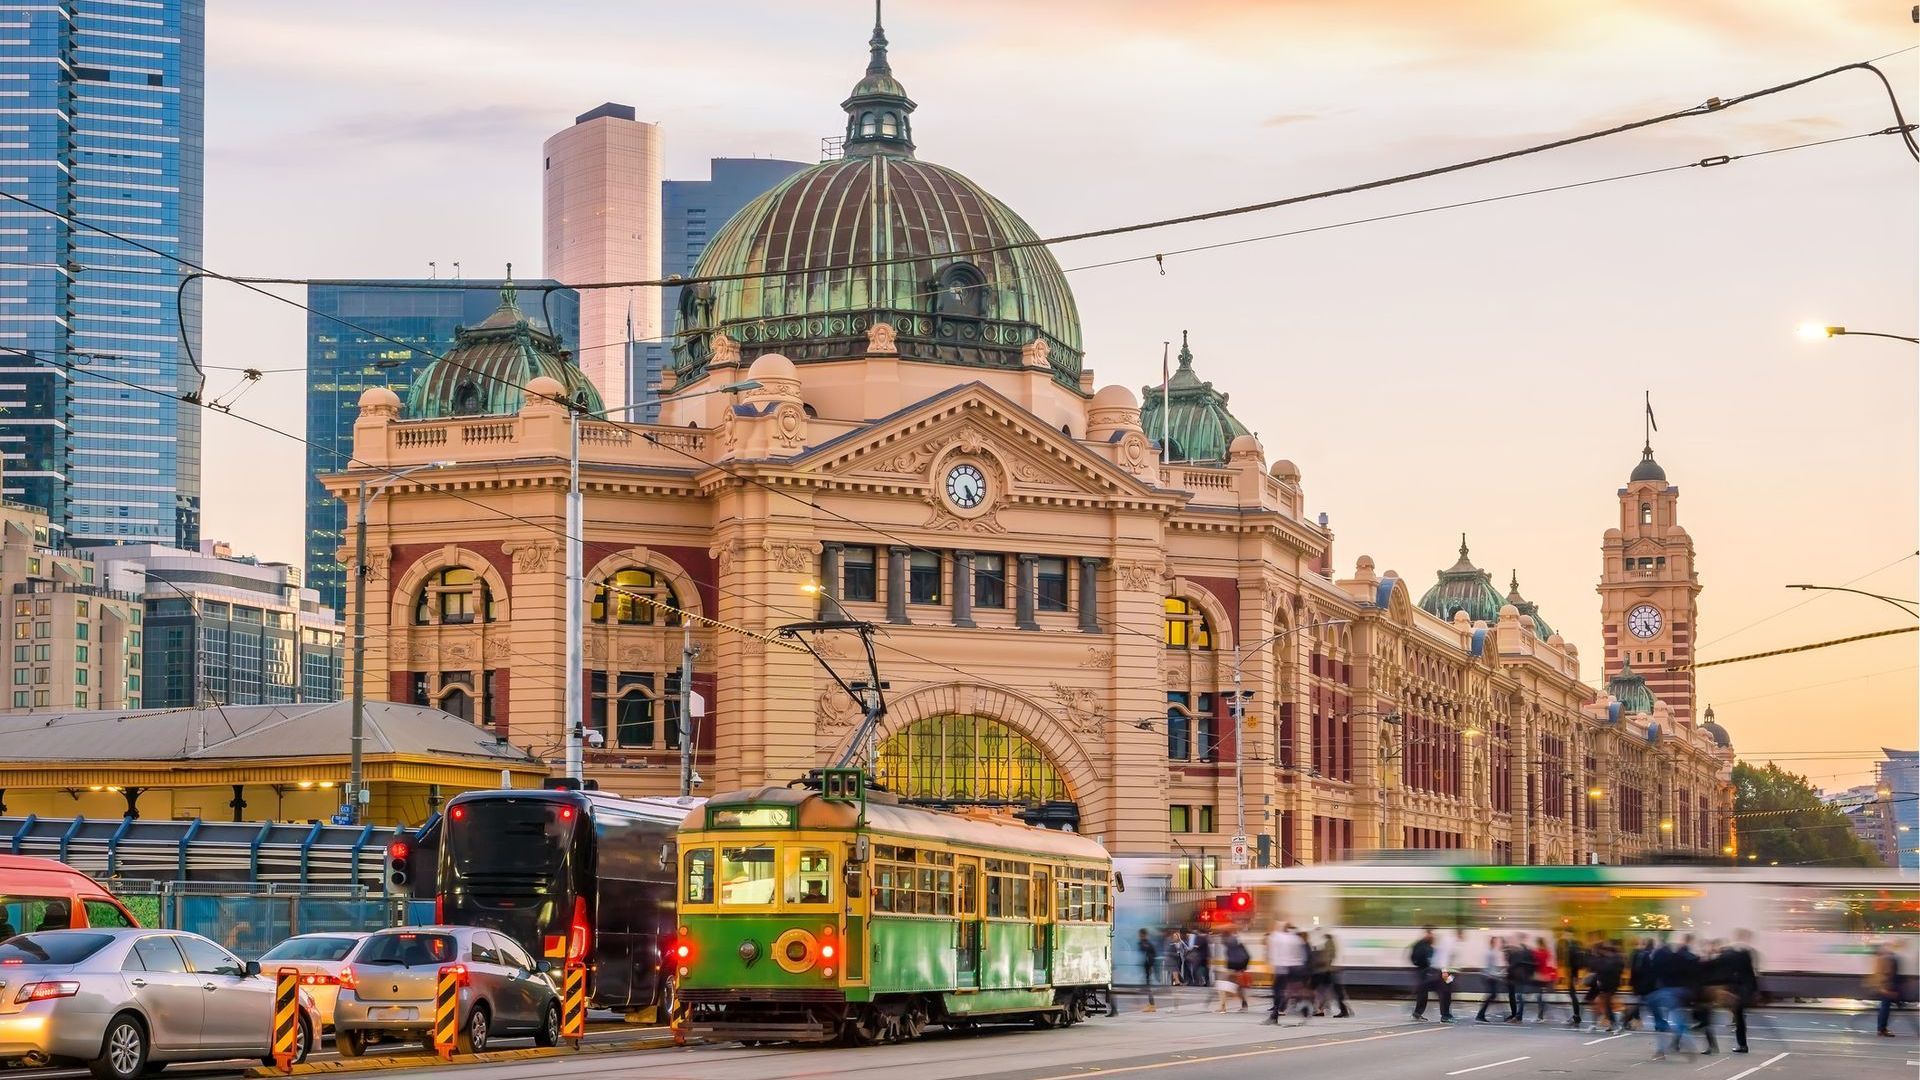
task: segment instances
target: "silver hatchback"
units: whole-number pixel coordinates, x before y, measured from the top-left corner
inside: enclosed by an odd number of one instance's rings
[[[0,943],[0,1064],[79,1064],[106,1080],[130,1080],[167,1063],[253,1058],[271,1060],[275,981],[261,976],[258,963],[243,962],[207,938],[186,932],[129,928],[50,930],[17,935]],[[311,996],[301,991],[296,1055],[303,1060],[321,1029]]]
[[[334,1008],[335,1047],[342,1057],[358,1057],[376,1040],[431,1042],[436,988],[442,967],[459,968],[458,1052],[481,1053],[495,1036],[530,1036],[541,1046],[556,1046],[560,1038],[560,1000],[545,961],[534,962],[516,942],[494,931],[473,927],[434,926],[383,930],[370,935],[353,951],[339,976],[340,989]]]

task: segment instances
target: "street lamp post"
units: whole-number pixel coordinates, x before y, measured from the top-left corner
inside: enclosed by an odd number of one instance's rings
[[[1818,324],[1811,323],[1800,326],[1801,336],[1810,339],[1830,338],[1844,336],[1865,336],[1886,338],[1920,345],[1920,337],[1880,332],[1851,330],[1843,326],[1825,326]]]
[[[353,645],[354,677],[351,700],[350,751],[350,778],[345,794],[347,802],[346,818],[349,824],[358,824],[363,796],[363,756],[364,734],[366,610],[366,585],[368,574],[367,514],[370,503],[394,483],[413,473],[447,467],[454,463],[449,461],[437,461],[390,470],[384,480],[371,488],[365,478],[358,484],[358,509],[356,525],[356,540]]]
[[[560,398],[559,403],[569,410],[570,424],[569,478],[565,510],[566,584],[565,660],[566,670],[563,721],[566,777],[577,783],[584,779],[584,580],[584,500],[580,482],[580,426],[582,419],[609,419],[653,403],[648,400],[595,411],[583,409],[575,402]],[[689,790],[691,781],[690,714],[691,689],[689,683],[692,647],[689,627],[683,649],[681,723],[682,760],[681,773],[683,795]],[[757,389],[763,384],[750,379],[707,390],[675,395],[677,400]]]
[[[1920,601],[1902,599],[1878,593],[1841,586],[1829,586],[1809,584],[1792,584],[1785,586],[1790,589],[1818,591],[1836,591],[1856,594],[1886,602],[1909,617],[1920,618]]]
[[[1247,692],[1242,690],[1243,666],[1246,656],[1265,646],[1299,632],[1307,630],[1347,624],[1350,620],[1336,619],[1293,627],[1268,636],[1249,646],[1236,644],[1233,670],[1234,694],[1233,711],[1235,750],[1236,840],[1240,859],[1236,860],[1236,867],[1245,860],[1246,829],[1243,758],[1243,722]]]

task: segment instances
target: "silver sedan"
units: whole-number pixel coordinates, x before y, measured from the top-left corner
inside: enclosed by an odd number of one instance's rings
[[[334,1012],[335,1048],[342,1057],[358,1057],[376,1040],[431,1042],[437,984],[441,969],[452,969],[458,980],[457,1050],[464,1055],[483,1051],[494,1036],[532,1035],[539,1046],[555,1046],[560,1040],[560,1001],[545,961],[534,961],[514,940],[494,931],[473,927],[435,926],[381,930],[364,939],[343,968]]]
[[[243,962],[207,938],[186,932],[129,928],[50,930],[18,935],[0,943],[0,1065],[82,1064],[104,1080],[131,1080],[163,1063],[255,1058],[271,1061],[275,983],[261,975],[258,963]],[[300,991],[296,1060],[304,1058],[321,1026],[310,995]]]

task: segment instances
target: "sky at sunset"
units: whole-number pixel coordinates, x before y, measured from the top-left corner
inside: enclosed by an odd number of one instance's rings
[[[1918,349],[1878,338],[1804,342],[1794,328],[1809,319],[1901,334],[1920,332],[1920,168],[1889,135],[1294,237],[1094,269],[1092,264],[1881,130],[1894,123],[1885,88],[1855,71],[1733,109],[1437,180],[1198,225],[1062,246],[1097,384],[1158,382],[1162,342],[1189,330],[1197,364],[1267,449],[1300,465],[1310,513],[1330,515],[1342,577],[1366,554],[1422,592],[1467,532],[1474,560],[1505,586],[1510,569],[1600,683],[1599,548],[1641,444],[1641,393],[1651,389],[1661,428],[1653,439],[1699,553],[1703,660],[1903,625],[1892,608],[1858,596],[1788,592],[1803,581],[1916,597]],[[971,175],[1046,236],[1245,203],[1421,169],[1660,113],[1880,55],[1907,116],[1920,115],[1920,35],[1903,0],[1607,0],[1222,2],[1218,0],[890,0],[893,69],[915,99],[918,154]],[[207,261],[222,273],[416,278],[459,259],[470,277],[539,270],[541,140],[602,101],[622,101],[663,126],[668,177],[702,179],[711,156],[818,157],[820,137],[840,133],[839,102],[864,68],[871,6],[859,0],[329,2],[210,0],[208,16]],[[1699,688],[1746,757],[1772,758],[1830,789],[1861,782],[1878,747],[1916,745],[1916,634],[1702,671]],[[223,417],[207,417],[205,533],[268,559],[300,560],[303,448]],[[304,313],[223,284],[207,286],[206,363],[278,369],[304,364]],[[236,411],[299,433],[304,422],[300,374],[270,374]]]

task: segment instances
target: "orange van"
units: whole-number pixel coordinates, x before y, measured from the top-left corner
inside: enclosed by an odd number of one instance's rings
[[[86,875],[53,859],[0,854],[0,941],[23,932],[84,927],[139,927],[139,923],[113,895]]]

